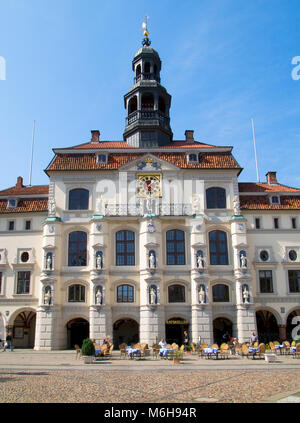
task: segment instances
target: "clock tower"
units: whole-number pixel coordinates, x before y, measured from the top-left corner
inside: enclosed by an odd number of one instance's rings
[[[126,126],[123,136],[128,145],[144,148],[153,147],[169,144],[172,140],[173,134],[170,125],[170,119],[169,112],[171,104],[171,97],[166,90],[160,83],[161,60],[157,52],[150,46],[151,42],[148,37],[148,31],[145,23],[144,40],[143,38],[142,46],[136,53],[132,63],[132,67],[134,74],[134,84],[129,91],[124,97],[124,103],[126,111]]]

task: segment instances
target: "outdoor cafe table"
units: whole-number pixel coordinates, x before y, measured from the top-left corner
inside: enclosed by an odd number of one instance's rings
[[[253,360],[256,354],[259,350],[261,348],[257,347],[249,347],[248,351],[249,351],[250,354],[253,354]]]
[[[160,348],[159,353],[161,355],[165,357],[167,357],[167,356],[170,351],[174,351],[173,350],[172,348]]]
[[[293,353],[296,352],[296,347],[290,347],[290,351]]]
[[[283,351],[283,350],[285,347],[285,345],[281,345],[275,344],[277,345],[274,345],[276,350],[280,349],[279,350],[281,355]]]
[[[126,351],[128,355],[132,360],[134,357],[134,355],[136,355],[140,353],[140,349],[136,348],[133,348],[130,347],[126,348]]]
[[[216,348],[204,348],[204,351],[207,356],[208,359],[212,357],[212,355],[216,356],[216,359],[218,359],[218,349]]]

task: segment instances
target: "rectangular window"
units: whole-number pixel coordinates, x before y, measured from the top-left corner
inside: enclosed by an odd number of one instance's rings
[[[274,218],[274,228],[277,229],[279,228],[279,219],[278,218]]]
[[[30,271],[19,271],[17,275],[17,294],[29,294],[30,292]]]
[[[292,218],[291,221],[293,230],[294,229],[296,229],[296,218]]]
[[[259,271],[260,291],[262,293],[273,293],[273,288],[272,271],[268,270],[261,270]]]
[[[2,272],[0,272],[0,295],[2,292]]]
[[[15,222],[13,221],[9,221],[8,229],[11,231],[13,231],[15,226]]]
[[[289,285],[289,289],[290,293],[300,293],[300,270],[290,270],[288,271]]]
[[[260,218],[255,218],[255,225],[256,229],[260,229]]]
[[[31,228],[31,221],[29,220],[27,221],[25,221],[25,230],[30,230]]]

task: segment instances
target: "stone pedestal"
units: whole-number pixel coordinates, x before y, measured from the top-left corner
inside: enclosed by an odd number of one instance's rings
[[[192,342],[199,343],[199,335],[201,338],[201,343],[204,342],[210,345],[213,343],[212,315],[212,311],[211,306],[207,304],[208,305],[192,305]]]
[[[113,340],[112,326],[111,321],[111,308],[107,306],[101,306],[93,305],[89,307],[90,338],[94,338],[99,345],[102,341],[106,336],[110,336]]]
[[[237,328],[237,337],[239,342],[241,343],[245,342],[249,342],[250,337],[252,332],[257,333],[255,312],[253,304],[246,305],[244,304],[237,304],[236,308],[236,312],[237,318],[236,316]]]

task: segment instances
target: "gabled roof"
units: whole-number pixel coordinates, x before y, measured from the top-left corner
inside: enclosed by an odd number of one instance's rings
[[[255,192],[268,193],[295,192],[300,193],[300,189],[291,187],[285,185],[279,184],[257,183],[239,183],[239,192],[242,193],[251,193]]]
[[[43,199],[36,198],[27,198],[25,199],[23,198],[17,201],[17,207],[13,208],[7,208],[7,200],[0,200],[0,212],[1,214],[5,213],[7,214],[14,213],[37,212],[47,212],[48,210],[48,198],[41,198]]]
[[[294,209],[300,210],[300,196],[287,196],[289,195],[280,196],[280,204],[272,204],[267,196],[254,196],[240,195],[240,206],[242,210],[289,210]]]
[[[0,191],[0,197],[10,196],[14,196],[33,195],[39,195],[48,194],[49,190],[49,186],[47,185],[23,186],[23,179],[22,177],[18,177],[16,185],[13,187],[5,189]]]

